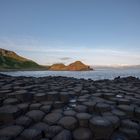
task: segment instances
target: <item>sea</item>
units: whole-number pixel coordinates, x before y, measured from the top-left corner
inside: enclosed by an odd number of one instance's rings
[[[53,76],[57,76],[72,77],[80,79],[87,79],[98,80],[109,79],[113,79],[119,76],[122,77],[134,76],[135,77],[140,78],[140,69],[138,68],[124,68],[124,69],[122,68],[118,69],[117,67],[116,69],[114,68],[110,69],[106,68],[99,68],[101,69],[96,69],[93,71],[18,71],[4,72],[0,72],[0,73],[5,74],[12,76],[18,76],[35,77],[40,77]]]

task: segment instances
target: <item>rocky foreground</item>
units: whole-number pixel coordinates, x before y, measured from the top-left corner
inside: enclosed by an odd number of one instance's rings
[[[139,140],[140,138],[140,80],[136,78],[132,77],[124,78],[117,78],[113,80],[107,80],[97,81],[71,78],[61,77],[45,77],[41,78],[25,77],[13,77],[2,75],[0,75],[0,140]]]

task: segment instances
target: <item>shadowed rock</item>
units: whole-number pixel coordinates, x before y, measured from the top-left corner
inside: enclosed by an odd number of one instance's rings
[[[30,126],[32,124],[32,120],[28,117],[24,116],[19,117],[17,120],[16,118],[15,124],[20,125],[25,127],[25,128]]]
[[[45,114],[45,113],[39,110],[33,110],[28,112],[27,111],[26,116],[30,117],[33,121],[38,122],[42,120]]]
[[[20,116],[21,112],[21,111],[18,107],[11,105],[6,105],[8,106],[4,106],[0,107],[0,121],[7,122],[13,121],[13,120],[19,116]]]
[[[69,130],[72,130],[76,128],[78,124],[77,120],[73,117],[69,117],[71,116],[67,117],[63,117],[62,119],[59,120],[61,121],[57,122],[65,128]]]
[[[49,114],[45,116],[43,121],[47,123],[48,124],[52,125],[57,123],[58,121],[62,116],[62,114],[61,113],[57,113],[53,112],[55,113],[49,113]]]
[[[74,140],[92,140],[92,137],[93,135],[90,129],[86,128],[81,128],[83,127],[76,129],[73,133]]]
[[[113,126],[111,122],[107,119],[103,117],[92,117],[94,118],[90,119],[90,127],[94,134],[95,138],[100,139],[108,139],[113,131]]]
[[[52,139],[53,140],[72,140],[72,136],[70,131],[66,130],[64,130],[61,132]]]
[[[42,138],[42,134],[40,130],[34,129],[25,129],[21,134],[21,136],[20,137],[24,140],[40,140]]]
[[[7,136],[5,137],[15,138],[22,132],[23,128],[23,127],[16,125],[11,125],[13,126],[9,126],[4,128],[0,130],[0,137],[2,137]]]

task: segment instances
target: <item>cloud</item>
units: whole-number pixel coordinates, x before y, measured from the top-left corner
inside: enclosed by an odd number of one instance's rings
[[[63,61],[68,60],[73,59],[70,57],[63,57],[61,58],[59,59],[61,60],[65,60]]]

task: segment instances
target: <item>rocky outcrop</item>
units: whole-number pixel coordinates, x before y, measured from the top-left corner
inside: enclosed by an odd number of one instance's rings
[[[50,66],[49,70],[59,71],[63,71],[67,70],[67,66],[63,65],[65,64],[59,63],[61,64],[54,64],[51,66]]]
[[[86,65],[80,61],[75,61],[77,62],[72,63],[67,66],[66,66],[63,64],[62,63],[58,64],[54,64],[51,66],[50,66],[49,70],[60,71],[86,71],[93,70],[93,69],[89,67],[91,66]]]
[[[91,66],[86,65],[80,61],[75,61],[77,62],[72,63],[67,66],[67,69],[70,71],[80,71],[93,70],[89,67]]]
[[[54,76],[36,78],[34,77],[12,77],[0,74],[0,140],[140,140],[140,79],[133,77],[122,78],[118,77],[113,80],[103,80],[97,81],[82,79],[69,78],[58,76],[60,77],[52,77]]]

